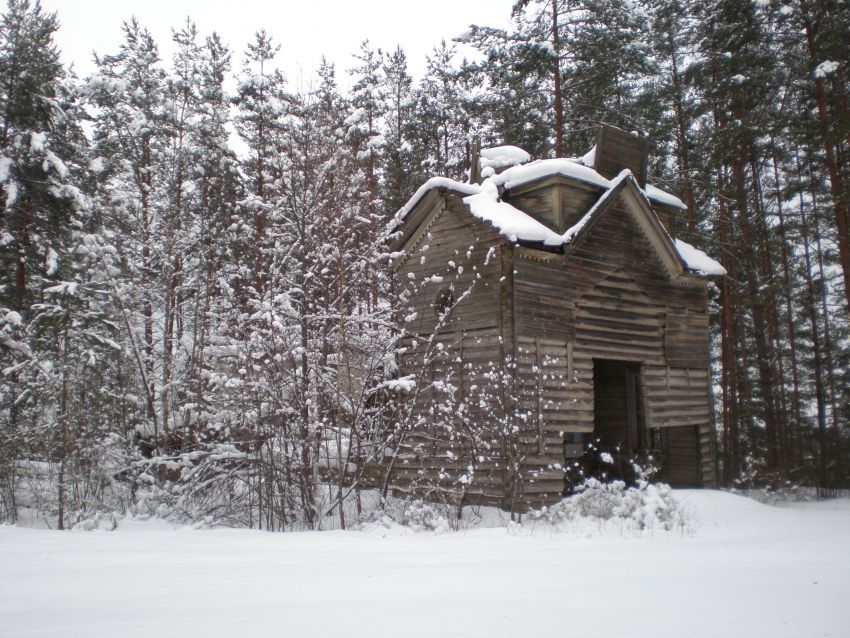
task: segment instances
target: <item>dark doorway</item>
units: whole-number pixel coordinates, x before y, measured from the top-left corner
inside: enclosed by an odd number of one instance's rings
[[[594,359],[594,436],[599,439],[599,448],[614,454],[618,451],[624,461],[648,447],[645,437],[645,431],[640,390],[640,365],[632,362],[598,359]]]

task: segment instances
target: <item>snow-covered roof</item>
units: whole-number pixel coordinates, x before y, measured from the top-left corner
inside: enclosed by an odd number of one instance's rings
[[[496,184],[509,190],[538,180],[553,176],[563,176],[604,188],[608,188],[610,184],[609,180],[591,168],[579,163],[573,159],[563,158],[554,159],[538,160],[519,166],[509,168],[493,178]]]
[[[589,167],[593,167],[595,164],[595,160],[597,148],[595,144],[585,155],[580,158],[577,158],[575,161]]]
[[[499,174],[487,177],[497,186],[509,190],[545,178],[558,175],[605,189],[611,189],[613,181],[606,178],[592,168],[596,150],[595,146],[584,156],[577,158],[563,158],[539,160],[528,162],[530,156],[526,151],[514,146],[502,146],[481,150],[481,168],[510,166]],[[436,188],[451,190],[467,196],[481,193],[482,185],[462,182],[443,177],[433,177],[424,183],[394,216],[390,226],[391,232],[397,228],[409,213],[427,193]],[[643,191],[647,198],[652,202],[685,210],[686,206],[681,199],[654,186],[648,184]]]
[[[539,160],[519,166],[514,166],[505,170],[494,178],[497,184],[509,190],[538,180],[557,175],[569,178],[603,188],[610,188],[611,181],[592,168],[592,164],[595,151],[595,147],[584,156],[580,158],[564,158]],[[687,208],[681,199],[652,185],[647,185],[644,192],[650,201],[683,210]]]
[[[515,242],[520,241],[541,242],[548,246],[558,246],[564,244],[561,236],[527,214],[508,203],[499,200],[498,189],[492,178],[484,181],[478,193],[465,197],[463,201],[467,205],[474,216],[489,223],[510,241]]]
[[[637,184],[629,169],[625,169],[613,179],[609,181],[606,189],[598,199],[577,223],[560,234],[552,230],[523,211],[500,199],[498,189],[499,175],[484,180],[478,193],[465,197],[463,201],[467,205],[474,216],[488,222],[501,234],[513,242],[541,242],[547,246],[564,246],[570,243],[600,210],[604,208],[620,189],[624,182],[630,180],[637,188]]]
[[[690,270],[708,276],[722,276],[727,274],[726,269],[719,263],[700,250],[690,244],[679,239],[675,239],[675,245],[678,252],[686,266]]]
[[[479,161],[481,169],[489,167],[496,169],[524,164],[530,161],[531,157],[529,153],[519,147],[508,145],[482,149],[480,152],[480,159]]]
[[[503,236],[511,242],[541,243],[546,246],[555,247],[568,245],[626,181],[630,181],[639,192],[650,201],[679,208],[686,208],[680,199],[652,186],[641,189],[631,172],[626,168],[612,180],[607,179],[585,163],[593,161],[594,148],[582,158],[566,158],[542,160],[511,166],[498,174],[487,177],[482,184],[464,183],[441,177],[432,178],[420,187],[413,196],[396,214],[390,224],[390,233],[398,228],[412,209],[433,189],[442,188],[462,195],[464,203],[475,217],[490,224]],[[499,189],[509,190],[554,175],[560,175],[605,189],[598,199],[576,224],[559,234],[521,210],[502,199]],[[725,275],[726,271],[720,264],[701,251],[687,243],[676,239],[674,246],[687,270],[709,276]],[[517,149],[513,147],[499,147],[485,151],[493,151],[493,161],[510,157],[513,152],[498,149]],[[517,152],[513,159],[521,159]]]
[[[648,183],[644,191],[648,198],[653,202],[684,210],[688,208],[681,199]]]
[[[401,224],[412,209],[432,190],[438,188],[442,188],[454,191],[464,195],[470,195],[478,193],[482,190],[480,185],[461,182],[445,177],[432,177],[423,184],[406,203],[403,207],[396,212],[389,224],[388,232],[394,232]]]

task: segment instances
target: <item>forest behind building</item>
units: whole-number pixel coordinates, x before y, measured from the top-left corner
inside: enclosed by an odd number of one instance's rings
[[[345,502],[358,511],[368,468],[394,451],[409,429],[410,379],[398,379],[394,364],[403,327],[405,295],[390,275],[387,236],[392,217],[431,175],[466,181],[473,146],[518,145],[536,158],[581,156],[592,147],[600,122],[650,136],[649,182],[678,195],[687,207],[674,222],[674,234],[720,260],[727,272],[710,290],[714,408],[720,482],[726,487],[817,487],[823,494],[850,487],[850,93],[850,4],[835,0],[518,0],[509,29],[473,25],[456,41],[435,43],[422,78],[413,79],[403,47],[384,51],[364,41],[345,69],[324,62],[304,88],[291,86],[277,66],[283,53],[272,31],[259,30],[251,43],[227,43],[186,21],[173,28],[172,56],[164,57],[146,27],[128,18],[117,50],[97,52],[94,73],[79,78],[63,66],[54,39],[62,20],[30,0],[8,0],[0,25],[0,518],[13,521],[26,508],[62,529],[100,513],[131,509],[266,529],[315,528],[331,512],[344,527]]]

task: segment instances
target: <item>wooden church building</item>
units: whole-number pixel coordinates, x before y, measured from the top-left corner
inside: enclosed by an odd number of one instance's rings
[[[439,177],[429,180],[396,215],[392,237],[394,286],[409,302],[404,321],[407,339],[398,367],[412,389],[406,429],[388,471],[390,485],[397,491],[443,491],[469,502],[488,502],[521,509],[552,503],[564,495],[567,473],[593,442],[600,457],[622,464],[634,459],[660,466],[658,478],[675,486],[710,486],[716,482],[710,389],[707,287],[709,278],[725,274],[721,266],[697,249],[670,236],[671,221],[685,208],[678,198],[646,184],[648,139],[606,125],[600,128],[595,148],[582,158],[533,160],[516,146],[484,149],[474,161],[467,184]]]

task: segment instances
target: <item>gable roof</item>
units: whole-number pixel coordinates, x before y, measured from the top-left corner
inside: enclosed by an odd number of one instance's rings
[[[544,160],[513,166],[479,184],[464,183],[441,177],[429,179],[396,214],[388,227],[388,231],[395,234],[393,244],[400,248],[420,225],[411,223],[404,227],[412,212],[435,188],[462,197],[463,203],[473,216],[489,224],[511,243],[541,244],[546,247],[562,249],[567,255],[617,200],[625,197],[631,205],[627,206],[644,232],[652,241],[672,277],[685,272],[710,276],[722,275],[726,272],[720,264],[689,244],[671,238],[653,211],[651,200],[668,206],[685,207],[678,198],[653,187],[641,188],[630,171],[626,169],[610,181],[583,163],[592,160],[593,150],[583,158]],[[558,233],[536,219],[502,199],[502,192],[554,176],[560,176],[606,189],[577,223],[563,233]]]
[[[677,251],[690,271],[707,276],[723,276],[727,274],[726,269],[719,263],[700,250],[688,243],[680,239],[676,238],[674,240]]]
[[[397,211],[388,225],[387,230],[388,234],[396,232],[408,216],[431,191],[435,189],[442,189],[459,193],[459,194],[468,195],[479,193],[481,189],[481,185],[460,182],[446,177],[432,177],[421,186],[417,190],[405,204],[402,208]]]
[[[595,147],[581,158],[563,158],[539,160],[515,165],[489,178],[500,189],[508,190],[554,176],[560,176],[602,188],[609,188],[612,182],[592,168],[595,155]],[[393,233],[430,190],[439,188],[465,195],[471,195],[480,193],[483,185],[458,181],[444,177],[432,177],[421,186],[401,209],[397,211],[390,223],[389,231]],[[684,210],[686,206],[681,200],[673,195],[648,184],[644,190],[647,197],[654,203]],[[504,149],[522,150],[515,147],[498,147],[494,149],[485,149],[481,152],[486,155],[490,151],[500,151]]]
[[[632,214],[636,222],[655,249],[671,277],[676,277],[689,269],[683,260],[671,238],[653,211],[650,203],[629,169],[623,169],[617,177],[612,180],[610,188],[604,192],[578,222],[564,233],[565,247],[565,255],[569,255],[592,233],[592,229],[618,201],[623,199],[627,201],[627,208]]]

